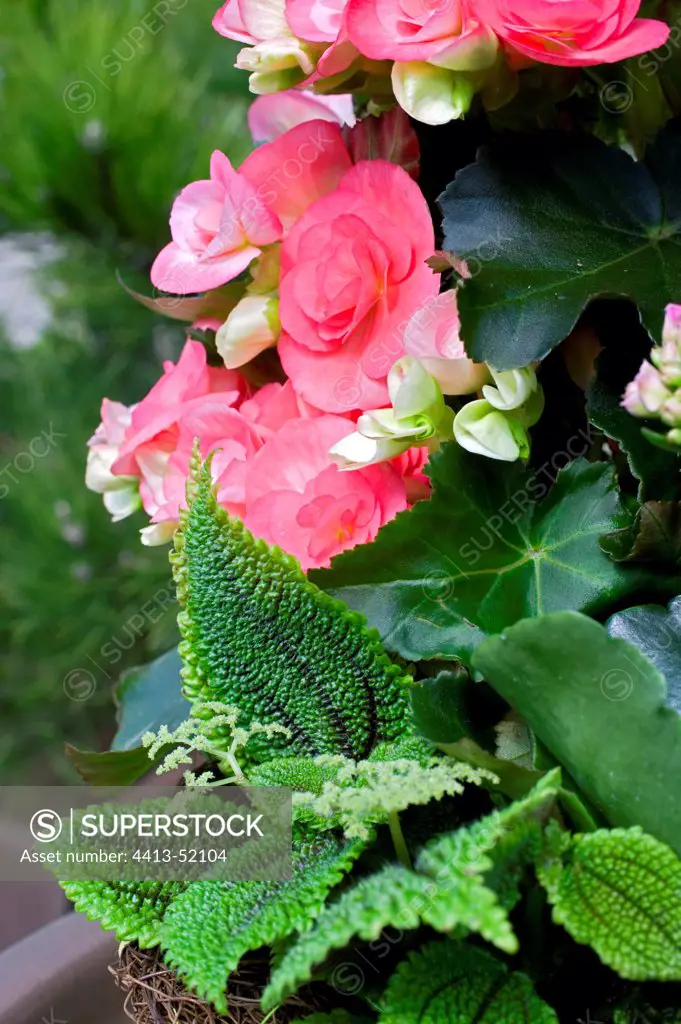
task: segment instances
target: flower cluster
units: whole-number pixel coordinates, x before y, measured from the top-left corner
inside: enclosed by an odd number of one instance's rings
[[[667,307],[661,345],[653,348],[650,361],[644,361],[636,377],[627,387],[622,404],[630,414],[637,417],[660,421],[668,429],[664,438],[672,447],[681,448],[681,305],[671,304]]]
[[[464,114],[476,92],[487,93],[490,104],[498,106],[511,99],[517,87],[517,71],[535,62],[564,67],[588,66],[618,61],[663,45],[669,34],[668,26],[659,21],[637,17],[641,0],[416,0],[268,0],[227,0],[214,17],[214,28],[223,35],[246,44],[237,57],[237,66],[249,71],[251,92],[265,94],[302,86],[321,92],[359,89],[380,102],[393,94],[406,112],[429,124],[441,124]]]
[[[303,103],[289,96],[264,98],[251,120],[259,137],[274,137],[254,151],[237,171],[220,151],[212,154],[210,179],[189,184],[176,199],[170,218],[172,239],[155,260],[150,276],[157,287],[177,295],[207,291],[217,294],[229,282],[232,308],[225,320],[198,320],[194,333],[213,338],[222,366],[209,365],[205,345],[188,339],[177,364],[166,363],[163,377],[135,408],[104,400],[101,423],[90,443],[87,486],[101,493],[114,520],[143,507],[151,521],[141,534],[146,545],[168,542],[177,525],[195,440],[204,458],[213,452],[212,471],[219,501],[260,537],[296,555],[305,569],[328,564],[337,552],[374,538],[382,525],[430,491],[423,469],[430,452],[454,438],[471,451],[505,461],[528,456],[527,427],[537,421],[543,404],[533,369],[502,374],[468,359],[461,339],[456,290],[440,291],[440,276],[426,264],[435,247],[431,216],[414,178],[419,162],[418,143],[402,111],[367,118],[349,131],[350,113],[342,104]],[[443,396],[472,396],[482,388],[482,397],[454,413]]]

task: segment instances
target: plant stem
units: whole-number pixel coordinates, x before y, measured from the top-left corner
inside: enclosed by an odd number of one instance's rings
[[[406,842],[402,831],[398,811],[390,811],[388,817],[388,823],[395,850],[397,857],[401,864],[410,869],[412,865]]]

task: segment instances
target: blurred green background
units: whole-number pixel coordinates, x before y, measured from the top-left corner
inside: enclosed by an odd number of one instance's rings
[[[210,28],[217,0],[4,0],[0,46],[0,282],[0,627],[3,655],[0,679],[0,782],[72,778],[62,752],[65,740],[86,748],[102,748],[114,729],[112,686],[123,668],[142,663],[171,646],[175,638],[175,607],[163,608],[170,579],[166,548],[143,549],[137,536],[145,515],[112,525],[99,497],[84,488],[86,441],[97,425],[103,395],[129,403],[139,400],[160,373],[162,359],[177,356],[185,337],[182,326],[154,315],[128,297],[116,280],[116,270],[134,288],[151,295],[148,268],[156,252],[168,239],[168,213],[174,195],[189,180],[206,177],[210,152],[219,147],[237,164],[248,151],[246,76],[233,70],[235,47]]]

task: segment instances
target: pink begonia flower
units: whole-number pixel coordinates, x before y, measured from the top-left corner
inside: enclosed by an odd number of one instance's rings
[[[289,380],[284,385],[273,383],[267,384],[260,388],[253,397],[243,403],[239,411],[255,428],[262,440],[266,440],[292,419],[310,419],[323,415],[322,411],[306,403],[294,390]]]
[[[533,0],[472,0],[477,18],[491,29],[510,47],[535,61],[562,66],[586,66],[616,62],[661,46],[667,41],[671,29],[661,21],[636,18],[641,4],[639,0]]]
[[[348,0],[286,0],[286,19],[295,35],[300,38],[312,42],[330,44],[324,51],[318,61],[316,70],[309,81],[313,81],[337,75],[348,70],[353,61],[359,56],[359,52],[349,37],[347,23]]]
[[[127,430],[131,423],[132,409],[119,402],[115,402],[105,398],[101,407],[101,422],[94,434],[87,443],[89,447],[86,470],[86,486],[92,491],[102,494],[105,507],[111,515],[114,522],[120,521],[134,512],[140,505],[136,475],[115,475],[111,469],[118,457]]]
[[[324,120],[341,125],[355,125],[355,119],[352,94],[322,96],[301,90],[292,89],[281,93],[259,96],[251,105],[248,112],[248,122],[253,141],[257,144],[274,140],[298,125],[311,120]]]
[[[351,168],[352,162],[342,137],[340,126],[323,120],[312,120],[299,125],[273,141],[255,149],[242,164],[239,173],[253,188],[261,205],[275,215],[286,233],[316,200],[334,191],[345,173]]]
[[[282,227],[275,213],[258,198],[255,189],[244,175],[236,171],[224,154],[215,150],[210,161],[210,180],[192,182],[183,189],[173,204],[170,220],[172,240],[157,256],[151,270],[151,279],[156,288],[175,294],[183,295],[217,288],[239,275],[262,251],[260,247],[275,242],[281,237]]]
[[[314,203],[291,231],[282,248],[280,311],[283,333],[278,346],[282,363],[298,394],[324,411],[346,413],[353,410],[379,408],[388,404],[387,375],[392,365],[403,353],[402,331],[411,313],[437,292],[439,278],[424,264],[434,248],[433,226],[426,202],[418,187],[401,167],[382,161],[363,161],[351,169],[332,193]]]
[[[387,59],[402,62],[428,62],[444,68],[460,71],[470,71],[490,67],[494,62],[498,47],[496,36],[491,32],[484,19],[472,14],[470,0],[364,0],[350,0],[347,11],[348,36],[363,55],[373,59]]]
[[[272,93],[304,81],[309,84],[321,78],[337,75],[347,70],[359,54],[348,37],[345,13],[348,0],[266,0],[227,0],[214,17],[213,26],[217,32],[228,38],[248,44],[253,49],[240,51],[236,65],[253,72],[251,91],[258,93]]]
[[[628,384],[621,404],[631,415],[644,418],[654,416],[658,414],[663,404],[671,397],[671,393],[664,384],[659,371],[651,363],[645,360],[633,381]]]
[[[246,485],[246,524],[254,534],[271,544],[276,544],[298,558],[304,570],[328,565],[333,556],[350,547],[373,540],[381,526],[407,507],[405,484],[396,468],[390,465],[374,466],[351,473],[342,473],[330,462],[329,449],[353,429],[353,423],[344,417],[325,415],[311,420],[292,420],[267,441],[249,464]]]
[[[474,393],[491,380],[486,364],[478,364],[468,358],[461,337],[456,292],[448,289],[416,311],[404,331],[404,347],[406,352],[420,361],[439,383],[445,395],[465,395]]]
[[[164,373],[143,400],[133,408],[130,423],[112,468],[114,474],[139,475],[138,450],[161,437],[165,448],[176,439],[179,418],[210,394],[226,407],[238,405],[249,393],[249,386],[238,372],[208,366],[205,348],[200,342],[187,340],[177,364],[169,360],[164,363]],[[208,323],[214,325],[214,321],[199,321],[197,325]]]

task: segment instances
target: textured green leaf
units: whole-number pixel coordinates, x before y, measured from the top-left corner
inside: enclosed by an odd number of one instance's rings
[[[182,663],[177,649],[172,649],[148,665],[131,669],[124,674],[116,688],[116,699],[118,706],[118,729],[110,748],[115,751],[126,751],[140,746],[142,737],[147,731],[156,732],[163,723],[172,731],[189,717],[190,705],[182,693],[180,672]]]
[[[604,962],[625,978],[633,980],[681,981],[681,861],[669,847],[636,828],[596,832],[573,837],[567,865],[557,870],[552,866],[546,883],[555,921],[563,925],[576,941],[592,946]]]
[[[292,878],[284,882],[203,880],[192,883],[173,903],[162,922],[161,943],[166,959],[189,986],[223,1013],[227,1010],[226,986],[229,975],[247,952],[283,939],[293,932],[307,928],[318,914],[330,889],[338,883],[365,847],[361,842],[341,843],[329,837],[319,843],[305,845],[294,851]]]
[[[183,608],[179,620],[184,640],[179,649],[187,667],[183,671],[185,693],[191,701],[217,700],[240,707],[244,724],[277,722],[291,730],[290,739],[251,740],[252,749],[267,758],[283,747],[290,754],[340,753],[352,757],[366,756],[380,740],[393,738],[405,729],[407,718],[407,684],[411,682],[385,655],[375,634],[367,630],[362,619],[308,581],[294,558],[253,538],[240,521],[229,517],[213,495],[209,467],[205,465],[192,489],[188,510],[183,513],[173,560],[179,600]]]
[[[484,905],[489,899],[479,890],[492,891],[504,909],[510,910],[519,899],[518,885],[527,865],[533,861],[540,848],[542,831],[560,793],[560,770],[554,770],[543,778],[526,796],[470,825],[436,838],[424,848],[416,862],[416,869],[429,875],[440,885],[452,890],[459,903],[463,900],[473,907],[476,898]],[[428,923],[439,922],[441,931],[447,931],[446,922],[451,902],[443,901],[440,907],[433,904]],[[517,946],[510,930],[505,941],[496,941],[498,947],[512,952]],[[496,927],[497,938],[503,938],[503,929]]]
[[[559,793],[560,771],[551,772],[523,799],[468,826],[434,839],[418,856],[415,872],[399,865],[389,865],[362,880],[324,908],[313,927],[296,941],[275,968],[263,997],[263,1005],[269,1009],[310,979],[315,969],[336,949],[342,949],[355,938],[373,942],[389,925],[405,932],[425,924],[446,934],[458,929],[475,932],[508,953],[515,952],[518,947],[504,907],[511,907],[517,899],[517,884],[522,871],[538,850],[541,829]],[[488,874],[499,888],[499,894],[487,885]]]
[[[430,879],[398,865],[388,865],[380,871],[362,880],[346,892],[334,903],[327,905],[319,916],[313,929],[302,935],[286,953],[273,970],[268,984],[261,998],[264,1009],[272,1008],[310,979],[316,966],[322,963],[334,949],[343,949],[354,938],[370,941],[377,939],[384,928],[392,925],[402,930],[415,929],[421,924],[420,908],[428,903],[437,887]]]
[[[98,921],[104,930],[113,931],[120,941],[137,942],[143,949],[159,944],[163,918],[172,901],[186,889],[186,883],[177,881],[157,882],[146,882],[132,881],[122,882],[87,880],[60,883],[66,895],[73,903],[76,910],[85,914],[91,921]]]
[[[547,498],[536,504],[548,491],[546,476],[530,476],[518,465],[501,464],[473,456],[452,443],[430,461],[430,472],[435,494],[385,526],[374,543],[361,546],[335,559],[331,569],[317,572],[314,578],[334,595],[362,612],[379,630],[385,644],[408,659],[458,657],[469,662],[473,648],[488,634],[496,633],[522,618],[564,609],[594,611],[626,592],[637,579],[635,570],[614,565],[599,547],[598,536],[622,524],[613,468],[579,461],[561,471]]]
[[[636,162],[619,147],[608,147],[591,135],[544,133],[523,144],[515,135],[481,151],[477,163],[460,171],[439,200],[444,214],[445,248],[462,259],[475,260],[476,271],[459,294],[462,333],[470,356],[501,369],[524,366],[543,357],[569,334],[588,302],[596,297],[631,297],[639,306],[644,322],[654,336],[660,333],[665,304],[678,300],[678,283],[681,278],[681,208],[678,189],[681,143],[679,129],[673,125],[664,131],[649,152],[646,164]]]
[[[381,1000],[379,1024],[558,1024],[558,1019],[552,1009],[537,996],[529,978],[519,973],[510,973],[504,965],[485,952],[454,941],[432,942],[411,955],[396,969]]]
[[[628,641],[639,649],[665,678],[667,685],[666,705],[681,715],[681,596],[669,603],[668,610],[661,606],[650,605],[631,608],[611,616],[606,625],[609,635]]]
[[[604,627],[582,615],[570,611],[520,623],[481,645],[474,656],[474,666],[525,719],[532,729],[611,825],[639,825],[681,853],[681,722],[677,714],[665,706],[667,692],[663,676],[637,648],[623,640],[609,637]]]
[[[321,793],[324,783],[333,780],[337,776],[339,768],[337,764],[324,762],[319,763],[318,759],[305,757],[273,758],[274,759],[249,769],[248,776],[249,784],[263,786],[281,786],[290,788],[295,791],[317,794]]]

